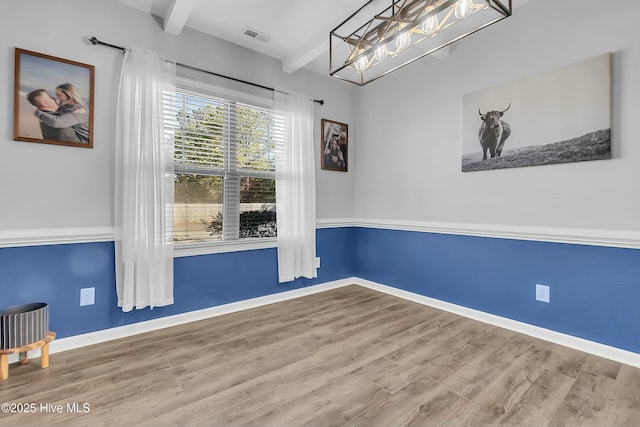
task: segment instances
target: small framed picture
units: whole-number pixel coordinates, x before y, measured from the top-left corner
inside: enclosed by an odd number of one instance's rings
[[[14,114],[14,140],[91,148],[93,147],[93,108],[94,86],[94,66],[17,48],[15,52]]]
[[[326,119],[321,119],[322,137],[321,169],[326,170],[330,170],[348,172],[348,125],[346,124]]]

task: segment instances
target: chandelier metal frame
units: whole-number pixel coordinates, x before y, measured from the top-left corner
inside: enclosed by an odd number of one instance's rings
[[[361,7],[330,32],[330,75],[337,78],[362,86],[432,53],[484,28],[510,16],[512,12],[512,1],[494,0],[458,0],[391,0],[390,5],[369,19],[366,15],[371,16],[370,7],[376,0],[370,0]]]

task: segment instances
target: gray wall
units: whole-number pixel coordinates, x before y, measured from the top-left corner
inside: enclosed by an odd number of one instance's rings
[[[630,230],[640,230],[640,166],[639,121],[640,103],[640,25],[636,22],[640,12],[640,3],[636,0],[617,0],[605,3],[595,0],[531,0],[516,8],[514,15],[459,42],[447,57],[441,59],[425,58],[366,86],[358,92],[356,101],[358,150],[354,213],[357,218],[477,224]],[[544,72],[612,51],[612,159],[608,160],[490,171],[461,173],[460,168],[462,145],[462,101],[465,94]]]
[[[640,209],[640,146],[637,142],[640,83],[640,29],[635,20],[640,13],[638,0],[617,0],[602,7],[596,0],[530,0],[515,10],[514,16],[461,41],[447,58],[425,58],[361,89],[311,72],[282,73],[280,62],[186,28],[180,36],[165,34],[152,16],[115,2],[65,0],[63,9],[55,1],[25,0],[4,7],[0,19],[0,47],[3,54],[4,95],[0,102],[0,230],[113,226],[113,167],[116,94],[121,61],[121,52],[88,44],[87,38],[92,35],[114,44],[143,46],[181,62],[271,86],[280,86],[326,100],[325,107],[316,106],[316,127],[324,117],[350,124],[350,164],[348,173],[317,170],[317,218],[361,218],[580,228],[640,230],[637,214]],[[607,52],[612,52],[612,160],[468,173],[460,172],[462,125],[462,99],[465,94],[580,61]],[[95,149],[87,149],[13,141],[13,84],[14,46],[96,65],[95,122]],[[320,150],[320,131],[316,129],[316,153]],[[34,27],[43,21],[45,30]]]
[[[350,155],[355,156],[356,146],[354,95],[355,88],[318,74],[302,71],[290,75],[281,72],[281,62],[186,28],[180,36],[165,34],[152,16],[112,1],[67,0],[60,2],[37,0],[21,0],[4,5],[0,18],[0,51],[3,57],[0,108],[0,230],[12,230],[46,228],[108,227],[113,225],[114,144],[116,99],[122,54],[116,50],[91,45],[87,39],[93,35],[104,41],[123,46],[141,46],[183,63],[252,81],[271,87],[277,86],[326,100],[325,106],[316,105],[316,153],[320,153],[320,118],[327,118],[352,124]],[[89,149],[13,141],[13,90],[14,47],[30,50],[93,65],[96,69],[94,125],[94,149]],[[353,168],[347,173],[320,171],[318,156],[317,191],[317,218],[348,218],[353,216]]]

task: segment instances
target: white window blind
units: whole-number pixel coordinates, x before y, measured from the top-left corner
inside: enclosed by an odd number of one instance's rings
[[[173,239],[177,244],[228,241],[276,237],[275,180],[275,141],[284,137],[283,120],[270,108],[207,93],[178,89],[176,93],[164,94],[166,131],[174,142],[175,190],[173,217]]]

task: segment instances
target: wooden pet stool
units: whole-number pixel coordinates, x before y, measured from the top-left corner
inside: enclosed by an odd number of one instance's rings
[[[41,340],[23,347],[0,350],[0,380],[4,380],[8,379],[8,355],[18,353],[20,353],[20,358],[19,363],[22,365],[27,364],[29,361],[27,352],[38,348],[42,348],[41,353],[41,368],[49,368],[49,343],[55,339],[55,332],[49,331],[47,336]]]

